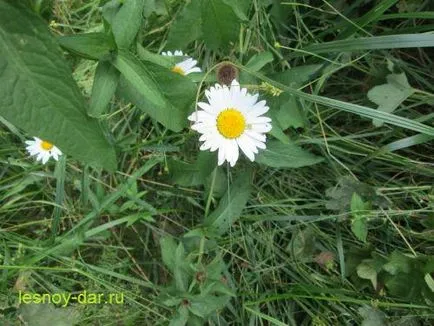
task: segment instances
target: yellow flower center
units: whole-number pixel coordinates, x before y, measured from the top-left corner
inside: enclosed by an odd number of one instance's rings
[[[185,75],[185,73],[183,69],[178,66],[174,66],[172,69],[172,73],[173,72],[177,73],[181,75]]]
[[[246,122],[243,114],[239,111],[233,108],[229,108],[222,111],[217,117],[217,128],[221,135],[226,138],[231,139],[237,138],[243,133],[246,128]]]
[[[54,145],[46,141],[42,141],[40,145],[42,149],[48,151],[52,149]]]

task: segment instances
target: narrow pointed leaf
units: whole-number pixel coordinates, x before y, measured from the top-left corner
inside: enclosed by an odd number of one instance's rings
[[[116,90],[117,85],[119,80],[120,73],[110,62],[106,61],[99,61],[95,74],[90,102],[89,106],[88,115],[95,117],[100,117],[105,111]]]

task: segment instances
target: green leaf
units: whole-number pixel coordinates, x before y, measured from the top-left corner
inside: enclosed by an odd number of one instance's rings
[[[355,192],[354,192],[351,199],[351,212],[353,217],[351,227],[351,229],[355,236],[361,241],[366,242],[367,234],[368,231],[367,224],[368,223],[365,211],[370,209],[370,202],[365,203],[359,195]]]
[[[110,56],[111,52],[115,50],[115,45],[112,41],[106,34],[102,33],[88,33],[84,34],[81,34],[65,36],[58,37],[58,42],[63,48],[72,53],[80,56],[87,59],[98,60],[105,58]]]
[[[217,234],[221,235],[228,231],[232,225],[240,216],[248,200],[251,191],[250,180],[250,172],[246,172],[240,175],[229,188],[221,200],[216,210],[204,219],[204,225],[208,227]]]
[[[247,13],[252,3],[250,0],[239,0],[235,1],[229,0],[223,0],[223,2],[231,7],[238,18],[244,21],[248,21]]]
[[[118,70],[109,62],[105,61],[100,61],[97,66],[95,74],[90,102],[88,112],[89,115],[95,117],[100,117],[104,113],[114,94],[118,83],[120,74]]]
[[[206,296],[196,296],[190,300],[190,304],[189,308],[190,312],[191,312],[197,316],[204,318],[208,317],[212,313],[224,308],[231,298],[228,296],[216,296],[208,295]]]
[[[119,90],[120,94],[167,128],[177,132],[186,127],[188,122],[187,117],[195,98],[196,91],[196,87],[194,83],[186,77],[172,72],[166,68],[153,64],[149,62],[145,64],[129,54],[121,52],[118,57],[113,63],[121,72],[123,76],[120,81]]]
[[[202,36],[202,23],[201,0],[193,0],[186,5],[182,11],[176,18],[172,25],[171,25],[167,41],[166,48],[170,50],[180,49],[184,49],[192,42],[198,39]]]
[[[186,325],[189,318],[189,311],[187,307],[183,305],[180,305],[178,308],[176,313],[171,320],[169,324],[169,326],[182,326]]]
[[[230,42],[235,42],[237,39],[239,34],[240,26],[238,19],[232,8],[223,2],[223,0],[207,0],[202,3],[202,36],[206,44],[210,49],[215,51],[229,47]]]
[[[273,56],[271,52],[267,51],[256,54],[249,59],[245,66],[249,69],[253,71],[258,71],[264,67],[267,64],[273,61]]]
[[[365,242],[366,242],[368,230],[367,225],[367,221],[366,217],[362,216],[356,216],[358,217],[353,218],[351,225],[351,229],[353,233],[360,241]]]
[[[386,326],[385,319],[386,315],[381,311],[377,309],[375,309],[369,306],[363,306],[358,309],[358,312],[363,319],[361,326]]]
[[[273,80],[280,83],[292,88],[298,88],[302,86],[314,78],[319,71],[323,66],[318,64],[312,65],[307,65],[295,67],[287,70],[283,72],[271,74],[269,77]]]
[[[375,290],[377,287],[377,272],[373,265],[368,261],[364,261],[366,262],[363,262],[357,266],[357,274],[360,278],[370,280]]]
[[[50,34],[44,22],[31,11],[17,4],[13,5],[7,2],[0,0],[0,84],[0,114],[11,123],[21,128],[31,135],[44,139],[54,144],[67,154],[85,162],[112,170],[116,168],[116,159],[114,150],[107,142],[96,120],[89,118],[86,113],[84,102],[79,89],[72,78],[69,67],[62,57],[57,43]]]
[[[213,153],[206,151],[201,151],[198,156],[197,161],[193,164],[186,163],[181,161],[173,160],[169,160],[169,169],[171,177],[174,183],[178,184],[182,186],[195,186],[204,184],[206,181],[206,179],[217,166],[216,155]]]
[[[387,84],[385,84],[373,87],[367,94],[369,99],[373,102],[378,105],[378,110],[389,113],[391,113],[400,105],[410,96],[414,93],[414,89],[409,85],[405,72],[400,74],[389,74],[387,77]],[[373,119],[373,124],[378,127],[382,125],[384,121],[377,119]]]
[[[305,126],[303,114],[299,103],[295,97],[291,95],[287,94],[281,94],[280,96],[283,103],[281,103],[276,114],[276,121],[280,126],[284,131],[290,127],[297,128]]]
[[[265,150],[261,150],[255,159],[258,163],[277,168],[295,168],[312,165],[322,162],[324,158],[322,158],[302,149],[293,143],[289,143],[285,144],[276,140],[272,140],[267,142],[267,147]]]
[[[404,273],[408,274],[410,272],[411,268],[411,263],[410,258],[406,256],[400,252],[396,250],[391,255],[388,262],[383,266],[383,269],[392,275],[396,275],[399,273]]]
[[[432,274],[427,273],[426,275],[425,273],[424,279],[428,287],[431,291],[432,292],[434,292],[434,280],[432,276],[430,275]]]
[[[48,325],[65,326],[72,326],[76,325],[80,320],[80,315],[77,309],[72,307],[62,307],[56,308],[51,304],[39,304],[34,303],[28,304],[21,305],[19,309],[20,315],[25,323],[29,326],[44,326]]]
[[[294,88],[289,87],[281,83],[275,81],[257,72],[252,71],[244,67],[245,71],[262,80],[278,88],[283,90],[289,94],[295,95],[297,98],[304,99],[310,102],[321,104],[322,107],[331,108],[335,108],[343,111],[348,112],[372,119],[373,118],[377,118],[393,125],[422,133],[428,135],[434,136],[434,128],[432,127],[413,120],[388,113],[383,112],[363,106],[341,101],[300,91]]]
[[[177,245],[173,238],[169,236],[165,236],[165,237],[160,238],[160,244],[162,259],[163,262],[170,271],[173,272],[175,268],[175,254],[177,246]]]
[[[142,22],[142,17],[145,1],[143,0],[124,0],[122,5],[119,10],[115,15],[112,21],[112,30],[117,46],[122,49],[127,48],[131,45],[134,40],[138,31],[141,26]]]
[[[409,48],[434,47],[434,37],[431,33],[420,34],[405,34],[381,36],[367,37],[343,40],[334,41],[318,44],[314,44],[301,49],[303,51],[291,53],[289,57],[295,57],[308,54],[306,53],[316,53],[349,52],[368,50],[370,50],[404,48]]]

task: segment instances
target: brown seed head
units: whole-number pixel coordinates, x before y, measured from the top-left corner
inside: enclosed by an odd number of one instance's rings
[[[217,69],[217,79],[220,84],[227,85],[229,86],[233,80],[238,78],[239,71],[238,70],[235,66],[229,63],[224,63],[226,64],[221,64]]]

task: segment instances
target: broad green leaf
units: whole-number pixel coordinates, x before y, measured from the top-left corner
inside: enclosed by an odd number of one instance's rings
[[[207,295],[205,296],[196,296],[191,299],[189,309],[195,315],[200,317],[205,318],[212,313],[213,313],[224,308],[231,298],[230,296],[219,296]]]
[[[400,252],[396,250],[391,254],[391,255],[388,262],[382,268],[390,274],[395,275],[399,273],[404,273],[408,274],[410,272],[411,266],[411,262],[410,258]]]
[[[198,39],[202,36],[202,23],[201,0],[193,0],[186,5],[182,11],[176,18],[172,25],[171,25],[167,41],[166,47],[168,50],[183,49],[187,47],[190,43]]]
[[[44,326],[48,325],[65,326],[72,326],[76,325],[80,320],[80,314],[77,308],[71,307],[64,307],[64,306],[57,308],[52,304],[41,304],[34,303],[30,304],[24,304],[20,306],[19,311],[23,321],[29,326]]]
[[[364,216],[357,216],[352,219],[351,224],[351,229],[353,233],[360,241],[365,242],[366,242],[368,232],[367,223],[367,218]]]
[[[375,290],[377,287],[377,272],[375,268],[369,261],[364,261],[366,262],[363,262],[357,266],[357,274],[360,278],[370,280]]]
[[[385,112],[391,113],[410,96],[414,93],[414,89],[410,86],[407,80],[405,73],[399,74],[389,74],[387,77],[387,83],[385,84],[373,87],[367,94],[369,99],[373,102],[378,105],[378,110]],[[381,120],[377,119],[373,119],[373,124],[378,127],[385,123]]]
[[[358,309],[358,312],[363,319],[361,326],[386,326],[386,321],[385,319],[386,315],[381,311],[377,309],[375,309],[369,306],[363,306]]]
[[[208,227],[217,234],[221,235],[228,231],[233,223],[239,218],[248,200],[251,191],[250,180],[250,171],[246,171],[238,177],[223,196],[218,206],[215,211],[205,218],[204,225]]]
[[[171,160],[169,162],[169,171],[173,182],[182,186],[195,186],[200,185],[205,183],[207,178],[211,173],[217,166],[216,156],[215,153],[201,151],[198,156],[197,161],[193,164],[182,162],[183,161]]]
[[[239,19],[246,21],[248,20],[247,14],[249,9],[252,4],[251,0],[239,0],[235,1],[229,0],[223,0],[223,2],[231,7]]]
[[[370,203],[368,202],[364,203],[362,199],[355,191],[352,196],[351,203],[351,210],[352,216],[351,227],[352,231],[357,238],[362,241],[366,243],[367,233],[368,232],[367,223],[368,223],[366,213],[365,211],[370,209]]]
[[[169,324],[169,326],[182,326],[186,325],[189,318],[189,312],[188,307],[181,304],[178,308],[176,313],[171,320]]]
[[[233,10],[229,5],[225,4],[223,0],[207,0],[202,2],[202,36],[207,46],[212,50],[216,51],[222,48],[228,48],[231,42],[235,42],[239,36],[240,24],[236,15]]]
[[[64,36],[59,37],[58,40],[59,43],[63,48],[72,53],[80,56],[87,59],[98,60],[109,57],[112,51],[114,51],[116,47],[112,40],[104,33],[87,33],[85,34],[80,34]]]
[[[173,272],[175,268],[175,254],[177,246],[177,245],[173,238],[169,236],[165,236],[165,237],[160,238],[160,244],[162,259],[163,262],[169,270],[173,273]]]
[[[290,127],[297,128],[303,127],[305,126],[303,114],[299,103],[295,97],[291,95],[285,94],[281,94],[283,100],[278,109],[276,116],[276,121],[284,131]]]
[[[95,74],[90,102],[88,112],[89,115],[95,117],[100,117],[104,113],[114,94],[119,80],[119,72],[110,62],[106,61],[100,61],[97,66]]]
[[[186,257],[185,249],[181,241],[176,248],[175,252],[173,274],[177,290],[184,292],[187,291],[189,275],[187,274],[188,266],[188,261]]]
[[[256,54],[249,59],[245,66],[249,69],[253,71],[258,71],[264,67],[267,64],[273,61],[273,56],[271,52],[267,51]]]
[[[259,154],[257,155],[256,160],[258,163],[277,168],[295,168],[312,165],[322,162],[323,158],[315,155],[301,148],[293,143],[289,143],[285,144],[279,141],[275,140],[271,140],[266,143],[267,147],[265,150],[260,150]]]
[[[307,65],[295,67],[287,70],[283,72],[271,74],[269,77],[273,80],[280,83],[292,88],[298,88],[302,86],[314,78],[318,72],[322,67],[322,65],[317,64],[313,65]]]
[[[142,16],[145,3],[145,0],[124,0],[120,9],[116,13],[112,21],[112,31],[118,48],[128,48],[132,44],[141,25],[143,20]]]
[[[123,76],[120,81],[119,93],[153,118],[162,124],[167,128],[177,132],[188,126],[188,114],[192,107],[195,99],[196,87],[194,83],[185,76],[174,73],[167,69],[149,62],[145,64],[129,54],[122,54],[115,60],[114,64],[121,72]]]
[[[22,6],[0,0],[0,84],[0,114],[11,123],[23,129],[32,136],[36,136],[53,143],[65,153],[85,162],[112,170],[116,168],[116,159],[114,150],[106,140],[96,120],[89,118],[86,113],[84,102],[79,89],[72,78],[69,67],[62,57],[57,43],[50,34],[44,22],[31,11]]]

